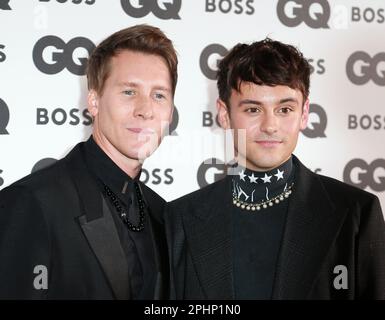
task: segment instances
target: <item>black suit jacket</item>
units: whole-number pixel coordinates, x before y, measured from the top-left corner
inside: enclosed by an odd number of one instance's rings
[[[84,143],[79,143],[67,156],[50,167],[30,175],[11,185],[0,192],[0,299],[130,299],[127,284],[129,280],[127,263],[113,218],[100,190],[86,165],[84,157]],[[156,255],[157,281],[153,299],[162,299],[168,297],[168,257],[162,215],[164,200],[142,183],[141,188],[148,207],[151,233]],[[40,273],[33,268],[40,265],[45,266],[48,272],[48,289],[36,290],[33,282]]]
[[[296,169],[295,188],[290,198],[287,219],[280,251],[273,290],[273,299],[385,299],[385,226],[378,198],[374,195],[327,177],[315,174],[305,167],[294,157]],[[171,274],[171,299],[233,299],[232,232],[231,209],[232,211],[231,176],[174,201],[166,206],[166,223],[170,252]],[[335,289],[334,282],[340,283],[337,277],[347,273],[348,278],[348,289]],[[334,268],[340,265],[345,266],[348,273]]]

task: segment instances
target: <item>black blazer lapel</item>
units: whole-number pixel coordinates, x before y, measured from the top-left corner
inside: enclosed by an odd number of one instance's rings
[[[331,245],[337,234],[346,214],[347,210],[342,211],[335,208],[321,182],[317,176],[301,164],[298,159],[294,156],[294,162],[296,166],[296,174],[295,185],[292,196],[289,203],[288,214],[277,267],[275,283],[273,293],[273,299],[306,299],[310,292],[313,284]]]
[[[231,188],[231,177],[227,177],[218,183],[205,197],[206,202],[203,208],[199,205],[200,211],[193,215],[183,215],[183,223],[186,234],[187,241],[187,245],[191,252],[193,263],[197,273],[203,291],[207,299],[234,299],[233,280],[232,249]]]
[[[80,216],[78,219],[82,229],[91,247],[99,261],[107,277],[117,299],[129,299],[130,297],[128,267],[124,252],[121,246],[116,227],[108,207],[104,199],[102,199],[103,209],[103,216],[97,219],[87,221],[87,215]]]
[[[81,206],[83,210],[83,214],[78,219],[80,225],[108,280],[115,296],[118,299],[129,299],[129,279],[127,261],[122,247],[120,241],[116,227],[108,207],[95,181],[90,174],[87,168],[82,148],[82,144],[78,144],[70,153],[66,158],[66,164],[78,193]]]

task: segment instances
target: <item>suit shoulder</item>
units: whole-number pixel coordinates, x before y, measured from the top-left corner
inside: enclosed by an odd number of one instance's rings
[[[185,195],[170,202],[167,206],[176,207],[185,207],[190,204],[195,206],[206,203],[208,198],[214,197],[217,191],[223,189],[226,182],[227,177],[215,182],[208,185]]]
[[[45,168],[38,171],[32,173],[18,180],[2,190],[3,191],[11,192],[15,190],[22,190],[20,189],[38,191],[44,189],[51,190],[57,187],[59,181],[62,180],[65,175],[65,165],[62,159],[49,166]]]
[[[372,193],[366,191],[359,188],[340,181],[334,178],[322,175],[317,175],[321,181],[329,195],[333,196],[342,197],[348,199],[352,201],[366,202],[370,202],[378,199],[377,196]]]

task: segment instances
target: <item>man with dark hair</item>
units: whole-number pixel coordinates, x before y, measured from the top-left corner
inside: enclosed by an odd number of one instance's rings
[[[309,63],[295,47],[271,40],[266,39],[249,45],[241,44],[234,47],[220,63],[217,80],[219,95],[217,102],[218,120],[223,128],[233,130],[235,156],[238,166],[233,166],[225,178],[199,190],[174,201],[166,206],[166,223],[170,252],[171,274],[171,298],[179,299],[385,299],[385,230],[383,217],[378,198],[374,195],[327,177],[315,174],[305,167],[293,154],[300,131],[306,128],[309,111]]]
[[[177,81],[177,57],[171,41],[157,28],[145,25],[137,25],[117,32],[103,41],[90,56],[87,73],[89,91],[88,96],[88,109],[93,118],[93,132],[88,141],[80,143],[64,158],[50,167],[23,178],[0,192],[0,299],[160,299],[168,297],[168,260],[162,215],[164,200],[154,192],[139,181],[142,163],[157,147],[172,118],[174,93]]]

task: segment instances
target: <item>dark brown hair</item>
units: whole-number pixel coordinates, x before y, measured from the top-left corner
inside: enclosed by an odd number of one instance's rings
[[[310,78],[310,67],[309,63],[298,49],[291,45],[286,44],[266,38],[267,39],[249,44],[238,44],[220,61],[217,77],[217,83],[220,99],[225,102],[228,107],[232,89],[240,92],[240,86],[242,82],[251,82],[260,85],[266,85],[270,86],[283,85],[288,86],[293,89],[297,89],[301,91],[305,102],[309,94]]]
[[[177,67],[178,61],[176,53],[171,40],[167,38],[163,32],[158,28],[148,25],[143,24],[120,30],[107,38],[100,43],[91,54],[88,63],[87,70],[88,90],[94,89],[101,95],[105,82],[109,75],[111,58],[123,50],[129,50],[157,55],[164,58],[170,73],[172,84],[172,94],[174,95],[178,77],[177,72]]]

